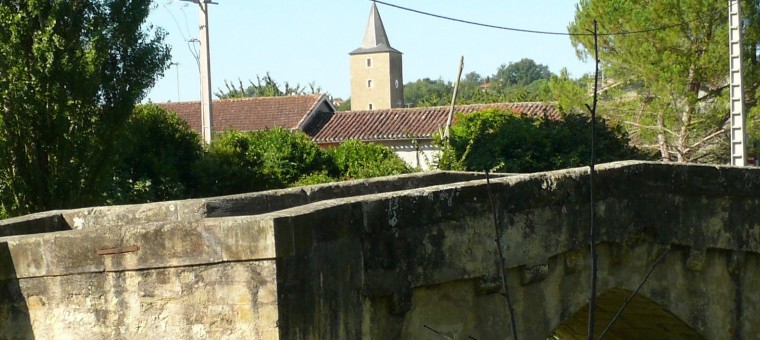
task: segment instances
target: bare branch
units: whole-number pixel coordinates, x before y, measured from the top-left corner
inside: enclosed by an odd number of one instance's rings
[[[423,327],[429,330],[442,338],[449,340],[453,340],[453,338],[444,334],[433,328],[425,324]]]
[[[501,243],[501,237],[498,226],[498,220],[496,208],[494,204],[490,188],[490,179],[489,172],[485,171],[486,181],[486,188],[492,212],[495,232],[495,241],[498,252],[502,286],[507,303],[510,319],[512,334],[512,339],[517,340],[516,322],[514,316],[514,309],[510,297],[506,277],[507,276],[506,272],[505,263]]]
[[[588,318],[587,337],[588,340],[593,340],[593,336],[595,327],[595,315],[597,287],[597,256],[595,243],[596,239],[595,232],[594,182],[595,168],[595,137],[596,115],[598,100],[599,72],[599,66],[600,62],[598,44],[598,23],[594,18],[594,56],[595,62],[594,85],[594,94],[592,107],[586,105],[590,112],[591,116],[591,136],[589,184],[589,208],[590,212],[589,229],[589,242],[591,261],[591,281]]]
[[[703,138],[697,142],[688,147],[685,152],[688,153],[692,151],[696,148],[699,147],[713,139],[729,131],[725,128],[719,128],[718,130],[714,132]]]
[[[615,315],[607,326],[602,332],[597,339],[601,339],[620,317],[629,303],[638,292],[648,279],[653,271],[663,259],[669,252],[671,248],[669,248],[659,256],[637,288],[625,299],[624,303]]]
[[[674,136],[677,134],[671,130],[664,127],[653,126],[649,125],[644,125],[637,123],[629,121],[623,121],[623,123],[629,125],[644,129],[649,129],[658,131],[661,130],[668,133],[669,134]]]

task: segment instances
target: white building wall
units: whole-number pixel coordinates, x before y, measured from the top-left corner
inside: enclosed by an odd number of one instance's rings
[[[432,144],[430,140],[417,141],[414,143],[410,140],[400,140],[398,141],[390,141],[376,142],[379,144],[392,148],[397,155],[412,167],[421,169],[422,171],[434,170],[440,153],[440,149]]]

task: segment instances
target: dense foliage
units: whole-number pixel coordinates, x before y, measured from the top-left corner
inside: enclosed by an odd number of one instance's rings
[[[526,86],[542,79],[547,81],[552,75],[552,74],[547,66],[541,64],[537,64],[532,59],[524,58],[519,61],[501,65],[492,79],[506,87],[513,86]]]
[[[166,69],[169,59],[169,49],[163,43],[163,33],[144,26],[150,7],[151,0],[53,0],[43,1],[21,0],[0,0],[0,128],[0,207],[13,215],[52,209],[98,204],[112,177],[114,147],[120,137],[119,130],[127,121],[135,104],[142,99],[157,77]]]
[[[547,66],[535,63],[533,60],[525,58],[517,62],[501,65],[493,75],[484,77],[476,72],[469,72],[463,76],[458,89],[457,103],[465,104],[509,102],[547,101],[552,99],[552,93],[549,86],[549,80],[553,77]],[[442,106],[450,104],[454,86],[452,82],[441,79],[433,80],[428,77],[404,84],[404,99],[406,104],[415,107]]]
[[[116,151],[117,160],[112,185],[107,195],[107,202],[112,203],[139,203],[179,199],[189,197],[194,189],[194,178],[191,170],[203,155],[204,149],[199,135],[190,128],[188,124],[174,113],[168,112],[156,105],[148,104],[137,107],[124,128],[125,132]]]
[[[411,172],[411,168],[389,148],[378,144],[371,143],[367,143],[354,139],[343,141],[338,147],[327,150],[329,153],[337,169],[337,176],[346,179],[355,179],[394,175],[402,174]]]
[[[517,115],[512,112],[491,109],[467,115],[458,115],[456,124],[452,125],[449,145],[439,161],[440,169],[511,172],[534,172],[589,165],[590,161],[590,117],[578,114],[567,114],[560,120],[555,120]],[[625,133],[620,127],[607,125],[605,121],[599,119],[596,123],[596,153],[598,162],[605,162],[629,159],[641,159],[645,156],[628,145],[628,139]]]
[[[234,131],[230,131],[216,137],[210,146],[207,157],[198,164],[196,175],[199,186],[197,196],[210,196],[282,188],[296,182],[303,176],[322,171],[330,165],[326,153],[303,133],[286,130],[281,127],[268,130],[247,133]]]

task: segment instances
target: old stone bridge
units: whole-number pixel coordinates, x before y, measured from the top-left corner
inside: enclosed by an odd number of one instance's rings
[[[588,168],[493,178],[489,187],[480,174],[436,172],[215,198],[137,205],[47,212],[0,222],[0,339],[52,338],[129,339],[167,338],[172,339],[505,339],[511,336],[508,310],[501,283],[494,224],[501,232],[509,296],[513,302],[517,333],[521,339],[584,338],[590,276],[588,234],[590,215]],[[602,328],[652,267],[651,275],[607,336],[611,339],[751,339],[760,335],[760,169],[633,162],[600,165],[595,180],[595,202],[599,257],[598,329]],[[493,195],[494,211],[489,200],[488,189]],[[667,251],[658,266],[652,264]]]

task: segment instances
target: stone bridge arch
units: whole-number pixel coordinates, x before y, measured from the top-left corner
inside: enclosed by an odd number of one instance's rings
[[[506,305],[503,301],[494,242],[494,222],[484,179],[480,180],[363,197],[338,203],[319,204],[291,209],[292,217],[274,221],[280,236],[295,246],[280,254],[278,268],[289,273],[299,273],[279,285],[282,301],[280,323],[296,333],[283,333],[288,338],[306,338],[318,330],[336,337],[376,339],[402,338],[437,339],[444,336],[456,339],[508,339],[510,332]],[[760,238],[760,173],[757,169],[633,162],[621,162],[600,166],[596,184],[595,200],[599,238],[599,293],[615,289],[634,291],[662,251],[671,249],[638,294],[650,300],[672,318],[651,326],[668,337],[695,333],[706,339],[750,338],[760,332],[758,245]],[[591,264],[588,252],[588,169],[572,169],[554,172],[511,176],[492,180],[491,185],[505,257],[510,295],[514,302],[519,338],[536,339],[547,337],[587,303]],[[301,322],[305,317],[341,310],[332,321],[314,318],[308,323]],[[304,309],[303,299],[290,300],[288,296],[315,296],[307,305],[322,305],[323,309]],[[319,296],[338,296],[358,294],[355,300],[335,300]],[[323,277],[341,277],[339,281],[327,283]]]

